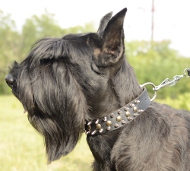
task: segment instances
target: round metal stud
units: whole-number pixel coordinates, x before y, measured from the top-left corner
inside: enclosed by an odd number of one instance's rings
[[[128,117],[130,116],[130,112],[128,111],[124,114]]]
[[[124,107],[124,110],[127,111],[130,109],[128,107]]]
[[[122,118],[120,117],[122,116],[117,116],[116,121],[120,122]]]
[[[112,122],[108,120],[106,123],[107,126],[111,126],[112,124]]]
[[[119,109],[118,112],[118,114],[121,114],[122,113]]]
[[[138,110],[138,109],[135,105],[133,108],[134,113],[135,112],[139,111]]]
[[[96,124],[96,129],[100,130],[101,128],[101,124]]]

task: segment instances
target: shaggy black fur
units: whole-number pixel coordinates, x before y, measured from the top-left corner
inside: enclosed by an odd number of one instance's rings
[[[67,35],[61,38],[45,38],[35,43],[26,59],[19,64],[15,62],[13,67],[6,78],[7,83],[12,89],[13,94],[20,100],[28,114],[29,121],[44,137],[49,162],[53,161],[71,152],[77,143],[84,129],[85,122],[92,119],[103,117],[128,103],[137,97],[142,91],[135,76],[132,68],[126,60],[125,54],[123,24],[126,11],[126,8],[112,17],[112,12],[105,15],[102,19],[97,33],[79,34],[73,34]],[[105,134],[93,136],[87,135],[87,141],[95,159],[93,166],[94,171],[190,171],[190,113],[186,111],[176,110],[164,105],[152,102],[149,108],[138,117],[128,124],[116,130]]]

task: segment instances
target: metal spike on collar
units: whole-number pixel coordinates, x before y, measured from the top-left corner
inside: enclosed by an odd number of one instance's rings
[[[99,119],[97,119],[95,123],[96,124],[100,123],[99,122]]]
[[[103,132],[103,128],[102,127],[99,131],[99,133],[102,133]]]
[[[107,121],[107,117],[104,117],[103,120],[105,123]]]
[[[95,135],[97,131],[98,130],[94,130],[91,134],[91,135]]]

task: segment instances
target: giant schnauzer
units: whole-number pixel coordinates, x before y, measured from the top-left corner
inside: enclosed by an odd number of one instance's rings
[[[125,52],[123,23],[127,9],[125,8],[112,17],[112,13],[109,13],[101,19],[99,28],[96,33],[78,34],[70,34],[60,38],[44,38],[40,40],[33,45],[29,54],[21,63],[15,62],[10,72],[5,78],[7,83],[11,88],[14,95],[20,100],[28,114],[28,120],[35,129],[43,135],[45,143],[48,161],[51,162],[71,152],[84,132],[87,134],[87,141],[95,160],[92,167],[94,171],[190,171],[190,113],[186,111],[177,110],[165,105],[159,104],[151,101],[145,88],[140,86],[130,65],[126,60]]]

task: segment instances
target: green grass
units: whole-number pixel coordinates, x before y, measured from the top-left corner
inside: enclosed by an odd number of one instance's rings
[[[67,156],[60,159],[48,165],[47,164],[44,145],[43,143],[43,139],[34,129],[29,123],[27,119],[27,115],[23,113],[24,109],[18,100],[13,96],[0,96],[0,171],[91,171],[91,166],[93,159],[92,155],[86,142],[86,137],[87,136],[83,135],[80,141],[75,148],[73,152],[72,152]]]
[[[0,171],[88,171],[92,170],[91,167],[91,163],[93,162],[93,158],[88,146],[84,135],[74,150],[69,155],[58,160],[48,165],[46,159],[45,150],[42,137],[39,135],[29,123],[27,119],[27,115],[22,113],[24,110],[20,102],[13,96],[0,96]],[[190,110],[190,105],[189,100],[190,94],[185,94],[183,95],[179,95],[177,99],[166,98],[166,100],[156,100],[161,102],[172,106],[176,108],[181,108]]]

